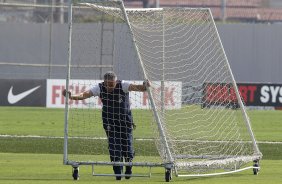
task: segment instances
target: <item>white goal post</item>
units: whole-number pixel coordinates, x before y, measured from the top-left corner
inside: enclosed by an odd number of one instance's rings
[[[170,181],[172,171],[178,176],[207,176],[225,174],[251,169],[257,174],[259,167],[258,163],[262,156],[255,139],[246,110],[241,98],[211,13],[209,9],[185,8],[125,9],[122,0],[77,0],[69,3],[69,56],[66,85],[66,89],[74,93],[79,93],[103,83],[103,74],[110,69],[117,74],[119,80],[123,80],[127,83],[141,84],[145,80],[149,80],[151,85],[146,92],[129,92],[130,114],[133,118],[132,122],[138,126],[133,132],[133,137],[119,137],[123,141],[133,141],[134,152],[129,145],[126,152],[123,147],[119,158],[115,160],[116,149],[121,143],[113,142],[107,131],[111,125],[105,126],[105,115],[110,112],[105,110],[105,103],[101,86],[99,95],[82,101],[66,101],[65,114],[64,164],[73,166],[77,175],[79,165],[93,165],[93,175],[107,176],[112,174],[98,174],[94,172],[94,165],[161,167],[165,167],[165,180]],[[111,110],[112,116],[110,122],[116,122],[121,126],[124,122],[120,120],[123,110]],[[89,68],[82,66],[96,64],[107,67],[97,69]],[[126,89],[122,88],[127,84],[120,82],[119,87],[122,95]],[[120,130],[127,130],[128,126],[114,129],[115,136]],[[147,174],[134,172],[130,176],[143,176]],[[119,103],[123,103],[126,97],[120,96]],[[114,176],[128,176],[122,173]],[[130,159],[126,157],[131,154]]]

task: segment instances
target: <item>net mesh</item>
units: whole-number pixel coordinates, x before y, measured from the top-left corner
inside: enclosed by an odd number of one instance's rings
[[[235,91],[232,75],[213,20],[208,9],[167,8],[161,9],[126,9],[129,23],[123,11],[123,4],[119,1],[81,1],[73,7],[72,50],[72,65],[90,65],[97,61],[106,66],[98,68],[72,67],[70,85],[73,89],[90,89],[102,82],[104,73],[108,70],[113,70],[117,75],[119,79],[135,84],[142,84],[144,78],[149,79],[151,85],[150,89],[152,100],[147,100],[151,97],[145,92],[131,92],[127,94],[123,88],[126,84],[119,85],[118,97],[111,96],[111,120],[115,127],[105,126],[105,117],[110,112],[105,108],[107,101],[100,102],[98,97],[93,97],[88,100],[77,102],[71,102],[70,111],[68,146],[69,150],[69,160],[81,161],[108,162],[112,161],[117,162],[132,160],[130,153],[135,155],[133,162],[143,165],[173,162],[177,169],[182,169],[194,173],[201,173],[217,169],[234,169],[260,157],[259,151],[255,149],[250,132],[247,127],[244,115],[245,111],[241,109]],[[125,148],[120,148],[121,142],[132,139],[123,133],[131,133],[131,125],[123,125],[131,121],[121,120],[124,114],[129,115],[117,104],[129,94],[133,122],[137,127],[133,132],[133,139],[134,151],[130,150],[131,146],[127,142]],[[115,131],[113,137],[120,140],[110,140],[112,136],[106,136],[108,128]],[[78,80],[81,73],[89,75],[88,80]],[[120,158],[113,160],[112,156]],[[106,158],[110,153],[111,159]]]
[[[69,116],[68,155],[68,159],[74,161],[83,161],[109,163],[126,161],[131,160],[134,153],[134,163],[148,163],[158,164],[162,163],[154,144],[154,132],[150,130],[153,125],[153,118],[152,113],[149,109],[148,94],[141,92],[131,92],[128,94],[122,93],[128,89],[122,89],[126,84],[116,87],[118,91],[111,98],[108,105],[102,102],[100,96],[80,101],[70,101]],[[73,7],[72,44],[72,48],[70,82],[70,89],[74,94],[78,94],[86,90],[93,88],[103,81],[104,74],[108,71],[114,71],[118,79],[125,83],[142,84],[144,78],[137,59],[136,53],[131,51],[134,47],[132,40],[129,36],[129,29],[124,23],[121,12],[119,3],[113,2],[105,2],[98,4],[100,8],[107,7],[107,9],[113,10],[119,13],[111,12],[106,12],[94,9],[84,4],[77,4]],[[118,107],[117,102],[125,99],[127,94],[129,96],[133,121],[124,120],[126,113],[122,112],[123,108]],[[118,146],[122,143],[128,145],[123,148]],[[111,93],[104,92],[104,96],[108,97]],[[112,110],[108,109],[112,106],[117,107]],[[111,114],[103,116],[103,112]],[[134,149],[132,152],[130,144],[132,144]],[[112,131],[107,131],[109,127]],[[118,10],[110,8],[119,8]],[[130,137],[132,132],[133,138]],[[103,123],[103,118],[106,119]]]

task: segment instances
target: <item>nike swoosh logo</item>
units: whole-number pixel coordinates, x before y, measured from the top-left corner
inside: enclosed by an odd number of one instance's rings
[[[8,101],[10,104],[14,104],[21,100],[36,90],[41,86],[39,86],[35,87],[31,89],[16,95],[13,94],[12,89],[13,91],[13,86],[12,86],[9,91],[8,96]]]

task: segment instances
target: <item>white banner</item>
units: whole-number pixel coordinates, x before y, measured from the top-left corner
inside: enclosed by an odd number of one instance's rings
[[[66,88],[65,85],[66,84],[65,80],[59,79],[47,79],[47,91],[46,106],[50,108],[65,108],[65,98],[62,94],[62,91]],[[166,109],[176,109],[181,108],[182,84],[181,82],[164,82],[164,91],[163,95],[164,99],[164,104]],[[100,80],[70,80],[69,84],[69,89],[72,94],[78,94],[84,91],[88,90],[102,81]],[[147,92],[130,92],[130,101],[132,109],[148,109],[149,107],[148,96]],[[102,106],[101,100],[97,97],[91,97],[91,98],[79,101],[75,100],[69,100],[70,107],[75,108],[101,108]],[[153,81],[151,89],[154,96],[155,102],[157,107],[160,107],[161,97],[161,83],[157,81]],[[130,81],[131,83],[136,84],[142,84],[144,81]]]

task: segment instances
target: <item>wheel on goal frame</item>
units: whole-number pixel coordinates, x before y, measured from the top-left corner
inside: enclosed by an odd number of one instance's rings
[[[171,169],[166,169],[165,174],[165,180],[166,182],[170,182],[171,178],[172,180],[171,173]]]
[[[258,175],[259,170],[258,166],[259,168],[259,162],[260,161],[256,160],[254,162],[253,168],[254,166],[253,171],[254,176],[255,175]]]
[[[74,180],[79,180],[79,168],[77,166],[73,166],[72,175]]]

